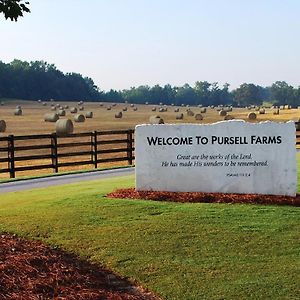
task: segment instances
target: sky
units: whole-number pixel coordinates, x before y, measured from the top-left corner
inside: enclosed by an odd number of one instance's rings
[[[16,22],[11,22],[0,15],[0,60],[9,64],[14,58],[29,61],[42,60],[55,64],[57,68],[64,72],[76,72],[92,78],[100,90],[123,89],[141,85],[170,84],[178,87],[188,82],[192,87],[196,81],[217,82],[221,85],[228,82],[232,90],[245,82],[267,86],[278,80],[284,80],[295,87],[300,85],[300,0],[118,0],[29,0],[31,12]]]

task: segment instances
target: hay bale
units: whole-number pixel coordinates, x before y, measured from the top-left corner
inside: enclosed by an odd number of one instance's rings
[[[153,115],[155,116],[150,116],[149,120],[151,124],[164,124],[164,120],[159,116],[157,115]]]
[[[14,112],[14,115],[17,116],[21,116],[22,114],[22,109],[20,108],[16,108]]]
[[[111,107],[109,106],[105,109],[110,110],[111,110]]]
[[[259,114],[265,114],[265,110],[266,109],[262,108],[259,110]]]
[[[45,102],[42,103],[43,106],[47,106],[47,103]]]
[[[179,108],[175,108],[174,111],[175,112],[179,112]]]
[[[66,115],[66,111],[62,109],[58,110],[58,115],[61,116],[65,116]]]
[[[203,120],[203,118],[202,114],[196,114],[195,116],[195,120],[199,120],[199,121]]]
[[[5,132],[6,130],[6,122],[4,120],[0,120],[0,132]]]
[[[59,119],[61,120],[57,120],[55,126],[56,130],[56,134],[60,136],[71,134],[73,133],[74,125],[73,127],[73,122],[69,119]]]
[[[39,103],[43,102],[39,99],[39,100],[36,101]]]
[[[71,107],[70,110],[71,113],[77,113],[77,111],[78,111],[76,107]]]
[[[86,122],[85,121],[85,116],[82,114],[78,114],[74,115],[74,121],[78,123]]]
[[[249,120],[254,120],[258,117],[257,116],[255,112],[250,112],[247,117],[248,117]]]
[[[79,109],[79,111],[84,111],[84,107],[82,106],[80,106]]]
[[[44,115],[44,121],[47,122],[55,122],[59,119],[59,115],[56,113],[48,113]]]
[[[64,109],[68,109],[70,107],[68,105],[64,105]]]
[[[17,104],[16,109],[22,109],[20,105],[18,105]]]
[[[277,107],[273,112],[274,115],[279,115],[280,111]]]
[[[179,113],[181,114],[176,115],[176,119],[178,120],[182,120],[184,117],[183,113]]]
[[[203,108],[201,108],[200,112],[202,113],[206,113],[206,111],[207,111],[205,107]]]
[[[228,114],[227,113],[226,110],[223,109],[219,111],[219,116],[224,117]]]
[[[280,110],[284,110],[285,108],[284,104],[283,106],[282,104],[279,108]]]
[[[133,111],[137,111],[138,109],[139,108],[135,107],[134,106]]]
[[[99,107],[100,105],[102,108],[103,104],[104,103],[99,103]]]
[[[134,104],[130,104],[130,107],[134,107]]]
[[[165,112],[165,109],[162,107],[160,107],[159,110],[159,112]]]
[[[115,114],[115,118],[122,118],[122,112],[119,112]]]
[[[56,111],[56,106],[52,106],[51,109],[52,111]]]
[[[161,106],[164,104],[161,102],[158,104]]]
[[[127,112],[127,107],[124,107],[122,110],[125,112],[126,110]]]
[[[92,111],[88,111],[85,113],[85,117],[88,118],[93,118],[93,112]]]
[[[146,102],[145,101],[145,105],[148,105],[150,103]]]
[[[152,111],[156,111],[156,107],[152,107]]]
[[[193,115],[194,117],[194,112],[190,110],[188,110],[187,113],[187,115],[192,117]]]
[[[79,106],[83,104],[83,101],[79,101],[78,104]]]
[[[231,120],[236,119],[231,115],[226,115],[225,117],[224,115],[224,120]]]
[[[4,102],[2,101],[0,104],[2,106],[4,106]]]
[[[60,104],[57,103],[55,106],[57,107],[55,108],[60,108]]]

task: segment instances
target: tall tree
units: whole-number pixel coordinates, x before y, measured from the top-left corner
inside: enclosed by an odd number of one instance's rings
[[[5,18],[7,19],[10,18],[12,22],[13,21],[17,21],[18,18],[23,16],[24,11],[25,12],[29,14],[30,10],[27,5],[31,4],[27,1],[19,0],[0,0],[0,13],[3,13]]]

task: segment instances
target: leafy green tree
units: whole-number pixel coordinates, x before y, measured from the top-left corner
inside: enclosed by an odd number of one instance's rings
[[[293,87],[289,85],[284,81],[275,81],[277,82],[273,83],[270,89],[271,94],[271,98],[274,100],[276,104],[283,105],[288,104],[296,107],[298,102],[296,97],[297,96],[297,92]]]
[[[29,3],[28,1],[18,0],[0,0],[0,13],[3,13],[5,18],[8,19],[8,18],[12,20],[10,21],[17,21],[18,18],[23,16],[24,11],[25,12],[29,14],[30,10],[28,7]]]
[[[240,87],[233,91],[233,95],[234,101],[238,106],[246,106],[250,104],[257,105],[258,105],[262,104],[263,100],[261,87],[253,84],[251,84],[244,83],[240,85]]]

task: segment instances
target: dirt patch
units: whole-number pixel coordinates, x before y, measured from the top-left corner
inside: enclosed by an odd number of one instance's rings
[[[243,194],[233,194],[213,193],[191,192],[166,192],[144,191],[137,191],[133,188],[129,188],[127,189],[119,189],[113,192],[108,194],[107,197],[113,198],[140,199],[159,201],[182,202],[197,203],[231,203],[264,204],[285,205],[300,206],[300,194],[297,194],[296,197],[269,195]]]
[[[103,268],[89,263],[58,249],[53,249],[37,241],[32,241],[7,234],[1,234],[0,243],[0,299],[24,299],[28,300],[39,299],[54,299],[87,300],[91,299],[128,300],[158,300],[159,298],[126,280]]]

